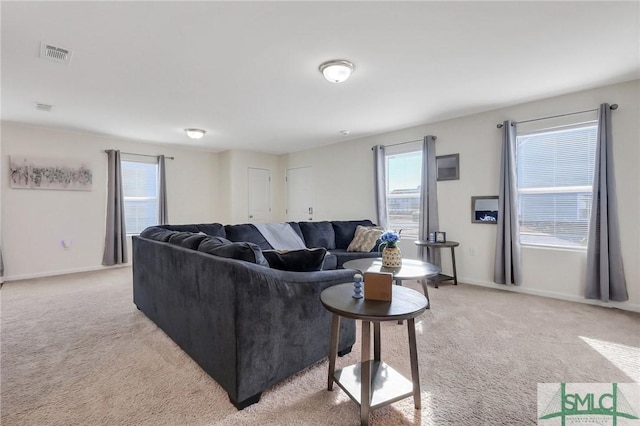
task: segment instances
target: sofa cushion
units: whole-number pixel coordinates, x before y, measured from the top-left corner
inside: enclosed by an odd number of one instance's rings
[[[337,269],[337,256],[328,251],[324,258],[323,264],[322,266],[322,270],[333,270]]]
[[[298,272],[309,272],[321,270],[327,250],[324,248],[314,248],[312,249],[304,249],[283,251],[277,250],[264,250],[263,254],[271,268],[280,270]]]
[[[256,244],[263,250],[272,250],[273,248],[253,224],[240,224],[238,225],[226,225],[224,228],[227,239],[233,242],[250,242]]]
[[[172,244],[178,245],[185,248],[196,250],[201,243],[207,236],[202,234],[187,232],[177,232],[169,237],[168,242]]]
[[[199,231],[198,226],[194,224],[185,224],[181,225],[159,225],[159,227],[169,230],[181,232],[187,232],[198,233]]]
[[[205,247],[212,248],[222,245],[232,244],[232,241],[229,240],[223,237],[211,236],[202,241],[200,245],[206,244],[205,245]],[[203,250],[198,250],[201,251],[205,251]]]
[[[352,260],[364,258],[376,258],[382,255],[378,252],[374,251],[369,253],[357,252],[347,252],[346,250],[336,249],[331,251],[330,253],[336,257],[336,269],[342,269],[345,262]]]
[[[287,222],[294,230],[300,237],[303,241],[304,243],[304,236],[298,222]]]
[[[335,235],[332,224],[327,221],[323,221],[319,222],[299,222],[300,228],[303,234],[305,242],[308,248],[323,247],[330,250],[336,248],[335,241]]]
[[[140,233],[140,236],[146,238],[157,241],[168,242],[171,236],[179,232],[177,231],[170,230],[157,226],[152,226],[147,228]]]
[[[331,223],[333,227],[335,235],[335,248],[340,249],[347,249],[354,237],[357,226],[366,226],[370,227],[375,225],[369,220],[354,220],[350,221],[332,221]]]
[[[264,257],[260,248],[256,244],[249,242],[232,242],[221,237],[206,237],[200,244],[197,249],[202,252],[222,257],[236,259],[258,264],[264,266],[268,266],[268,264]]]
[[[367,227],[358,225],[356,229],[354,237],[347,249],[348,252],[371,252],[376,246],[377,242],[384,231],[384,228],[380,227]]]
[[[211,236],[221,237],[225,238],[226,236],[225,230],[223,225],[219,223],[211,223],[209,224],[200,224],[196,225],[199,231]]]

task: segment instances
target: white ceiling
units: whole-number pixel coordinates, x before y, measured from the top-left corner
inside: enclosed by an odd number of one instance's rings
[[[2,119],[106,134],[128,139],[187,145],[211,150],[242,149],[276,153],[291,152],[589,88],[638,78],[640,71],[639,2],[239,2],[1,2]],[[357,67],[350,80],[339,85],[326,82],[318,71],[319,64],[330,59],[348,59]],[[69,66],[38,58],[41,41],[74,51]],[[206,129],[208,134],[199,141],[188,140],[182,129],[190,127]],[[35,103],[53,104],[52,112],[36,111]],[[348,138],[339,133],[342,129],[352,131]]]

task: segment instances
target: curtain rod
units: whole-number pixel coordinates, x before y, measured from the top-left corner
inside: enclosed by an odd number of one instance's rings
[[[152,157],[156,158],[158,156],[156,155],[141,154],[125,152],[121,152],[121,154],[131,155],[138,156]],[[165,159],[174,160],[175,158],[173,157],[165,156]],[[110,150],[105,150],[105,153],[108,153],[109,151]]]
[[[531,122],[549,119],[573,115],[590,112],[598,111],[597,107],[596,109],[593,109],[581,111],[562,114],[551,116],[544,117],[533,119],[516,122],[513,124],[518,124]],[[611,110],[615,110],[618,108],[618,104],[613,104],[609,106]],[[495,127],[502,128],[504,124],[500,123]]]
[[[406,144],[418,142],[421,142],[425,139],[420,139],[418,140],[414,140],[403,142],[385,145],[382,146],[387,147],[388,147]],[[438,138],[435,136],[433,136],[434,140],[435,140]],[[374,146],[375,147],[371,147],[371,151],[372,150],[376,147]]]

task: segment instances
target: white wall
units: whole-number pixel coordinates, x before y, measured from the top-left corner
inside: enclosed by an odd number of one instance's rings
[[[313,174],[314,202],[314,221],[335,220],[370,219],[375,220],[373,185],[373,155],[370,149],[374,142],[375,138],[367,138],[284,155],[284,173],[288,168],[307,167],[312,167]]]
[[[232,211],[231,202],[233,191],[233,185],[231,167],[231,151],[225,151],[218,154],[218,161],[217,180],[219,191],[219,200],[218,211],[220,215],[220,219],[219,222],[225,224],[231,223]]]
[[[3,173],[1,179],[2,197],[2,245],[5,264],[5,280],[18,279],[101,268],[105,234],[106,188],[106,149],[115,149],[133,153],[174,156],[175,160],[166,160],[167,177],[169,223],[199,223],[220,221],[216,211],[219,201],[216,171],[218,166],[218,154],[163,145],[140,143],[96,135],[8,123],[2,123],[2,164],[8,171],[9,155],[22,155],[53,158],[75,158],[90,162],[93,172],[93,191],[75,191],[10,189],[8,173]],[[65,250],[60,243],[62,239],[73,240],[72,246]]]
[[[447,238],[461,242],[460,248],[456,249],[458,276],[464,282],[501,288],[508,288],[493,283],[493,264],[496,227],[491,225],[471,223],[470,200],[473,195],[497,195],[498,187],[501,134],[495,125],[507,119],[519,121],[540,117],[595,108],[601,103],[617,103],[620,108],[612,113],[613,137],[623,256],[630,299],[627,303],[608,303],[625,309],[640,310],[640,175],[639,124],[640,80],[528,103],[493,111],[401,130],[315,149],[288,154],[285,167],[313,166],[314,173],[316,220],[375,218],[373,187],[373,169],[371,147],[377,144],[390,144],[418,139],[428,134],[437,135],[436,150],[438,155],[460,153],[460,180],[438,182],[440,229],[447,232]],[[520,287],[508,289],[555,297],[583,301],[584,286],[585,252],[525,247],[523,251],[524,282]],[[416,257],[416,251],[411,241],[402,241],[401,247],[405,256]],[[443,252],[443,270],[448,273],[451,269],[449,253]]]
[[[2,262],[0,274],[0,287],[4,280],[4,261],[2,252],[4,251],[4,246],[2,242],[2,204],[3,206],[2,200],[3,196],[0,196],[0,262]],[[5,170],[7,170],[4,165],[5,163],[2,159],[2,146],[1,142],[2,134],[2,126],[0,126],[0,176],[4,176]]]
[[[628,302],[607,304],[640,311],[640,172],[639,125],[640,81],[630,82],[543,100],[461,118],[428,124],[329,146],[280,156],[233,150],[218,154],[122,140],[90,134],[2,123],[1,160],[5,172],[9,155],[81,158],[91,162],[94,174],[94,186],[91,192],[9,189],[8,173],[2,173],[0,215],[6,280],[100,268],[103,247],[106,197],[106,149],[111,148],[129,152],[175,156],[175,160],[167,162],[170,223],[218,222],[225,223],[247,223],[247,167],[272,169],[272,221],[285,221],[284,176],[287,168],[311,166],[314,174],[315,220],[375,219],[371,146],[420,139],[429,133],[437,136],[437,155],[460,153],[460,180],[439,182],[440,229],[447,232],[447,238],[461,242],[457,252],[458,275],[463,282],[582,301],[585,260],[585,252],[527,247],[523,249],[524,283],[516,288],[492,284],[495,226],[470,223],[470,196],[497,194],[501,135],[495,124],[507,119],[521,120],[594,108],[602,102],[619,103],[619,109],[613,112],[613,135],[623,256],[630,298]],[[402,241],[401,247],[406,257],[417,257],[412,241]],[[449,254],[443,254],[443,270],[451,271]],[[60,244],[61,239],[73,240],[72,248],[64,250]]]
[[[284,176],[278,155],[236,150],[231,150],[220,153],[218,178],[221,186],[220,193],[222,197],[221,202],[224,206],[224,219],[222,223],[229,223],[233,224],[250,222],[248,215],[248,168],[255,168],[267,169],[271,171],[271,190],[272,222],[284,221]]]

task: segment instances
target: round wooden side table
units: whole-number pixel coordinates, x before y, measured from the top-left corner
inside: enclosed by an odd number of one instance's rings
[[[453,276],[446,275],[441,273],[436,276],[433,281],[434,281],[435,288],[438,288],[439,283],[443,281],[452,280],[454,281],[454,285],[458,285],[456,267],[455,254],[454,249],[459,246],[459,242],[454,241],[438,242],[431,242],[419,240],[413,242],[418,246],[441,249],[442,248],[451,248],[452,265],[453,271]]]
[[[326,288],[320,295],[323,306],[333,314],[329,359],[328,390],[332,391],[334,382],[340,386],[354,402],[360,405],[361,425],[368,425],[370,411],[411,396],[413,396],[415,408],[421,409],[420,384],[417,353],[415,326],[415,317],[424,312],[427,306],[427,299],[417,291],[397,285],[392,286],[392,302],[386,302],[353,298],[353,283],[347,283]],[[402,320],[407,320],[411,373],[411,382],[390,366],[381,360],[381,343],[380,322]],[[340,322],[340,317],[353,318],[362,322],[361,362],[335,371]],[[374,356],[371,360],[371,323],[373,323],[374,345]]]
[[[428,310],[430,307],[430,303],[426,281],[429,278],[437,276],[441,271],[439,267],[423,261],[410,259],[402,259],[402,266],[399,268],[390,268],[382,266],[382,258],[362,258],[348,261],[343,264],[343,268],[348,269],[355,269],[362,273],[369,272],[389,272],[393,274],[393,279],[396,284],[401,286],[403,280],[418,280],[421,284],[423,288],[424,294],[429,303]]]

